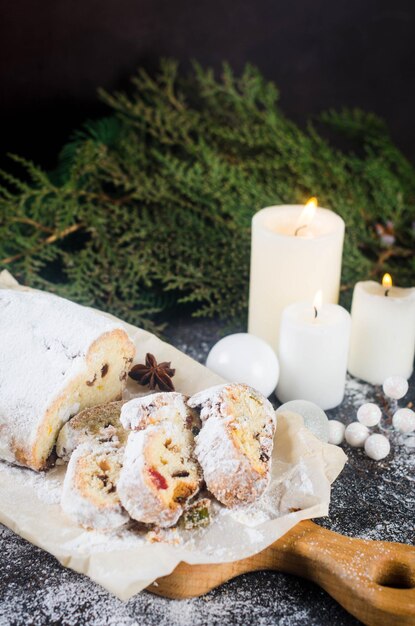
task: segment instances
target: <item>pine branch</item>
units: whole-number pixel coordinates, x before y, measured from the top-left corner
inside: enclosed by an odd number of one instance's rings
[[[106,309],[127,320],[154,330],[160,329],[159,321],[181,306],[191,307],[195,315],[243,318],[246,314],[249,276],[250,225],[253,214],[264,206],[281,203],[302,203],[312,194],[343,217],[347,225],[342,280],[342,300],[348,302],[354,281],[390,271],[403,286],[411,284],[415,270],[413,217],[415,202],[415,169],[392,142],[384,123],[372,114],[357,110],[323,113],[317,126],[310,123],[302,130],[284,116],[278,106],[279,90],[249,64],[239,77],[225,64],[221,77],[195,63],[189,76],[182,76],[175,61],[164,60],[156,76],[140,70],[134,75],[129,93],[98,93],[111,110],[105,118],[86,122],[61,150],[57,169],[50,173],[19,157],[11,157],[26,171],[22,179],[5,171],[0,174],[5,184],[0,189],[0,260],[25,283],[49,289],[80,302]],[[395,242],[387,248],[375,228],[388,220],[393,223]],[[325,127],[352,140],[353,149],[339,149],[324,134]]]

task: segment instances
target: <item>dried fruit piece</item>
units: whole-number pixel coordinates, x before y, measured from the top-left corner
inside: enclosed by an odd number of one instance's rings
[[[166,479],[154,468],[149,468],[149,470],[148,471],[152,479],[152,480],[159,490],[160,489],[167,489],[168,485]]]
[[[208,498],[204,498],[197,501],[190,505],[184,512],[179,522],[180,527],[186,530],[191,530],[208,526],[210,522],[210,516],[211,502]]]

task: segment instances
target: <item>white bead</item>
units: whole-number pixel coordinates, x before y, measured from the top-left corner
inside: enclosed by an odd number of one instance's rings
[[[345,425],[337,420],[329,420],[328,427],[329,425],[329,437],[328,441],[330,444],[339,445],[343,442],[345,430]]]
[[[355,447],[363,447],[365,442],[369,435],[369,431],[366,426],[357,422],[353,422],[346,427],[345,432],[345,437],[346,441],[350,446]]]
[[[392,422],[394,427],[399,431],[403,433],[409,433],[415,430],[415,413],[413,410],[406,408],[402,408],[397,410],[393,416]]]
[[[383,390],[386,395],[391,398],[398,400],[405,396],[408,390],[408,381],[404,378],[400,376],[390,376],[384,381],[383,386]]]
[[[358,409],[357,414],[357,418],[360,423],[368,427],[376,426],[380,421],[382,413],[379,407],[373,403],[365,403]]]
[[[304,400],[292,400],[280,406],[276,412],[277,414],[284,411],[291,411],[302,416],[304,421],[304,424],[317,438],[326,443],[329,439],[329,422],[326,413],[317,405],[312,402]]]
[[[390,444],[388,440],[384,435],[378,434],[371,434],[366,440],[364,446],[365,452],[368,457],[372,459],[377,461],[383,459],[389,454],[390,450]]]
[[[247,333],[237,333],[225,337],[216,343],[210,351],[206,363],[207,367],[230,382],[245,383],[260,391],[266,398],[275,390],[279,376],[279,362],[273,349],[262,339]]]

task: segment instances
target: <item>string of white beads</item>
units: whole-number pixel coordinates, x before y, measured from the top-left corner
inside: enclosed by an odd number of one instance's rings
[[[384,435],[378,434],[371,434],[366,440],[364,444],[364,449],[367,456],[372,459],[378,461],[384,458],[389,454],[390,450],[390,444],[388,439]]]
[[[397,410],[393,416],[392,421],[393,425],[396,429],[402,433],[409,433],[415,431],[415,412],[408,408],[402,408]]]
[[[341,422],[337,420],[329,420],[328,424],[329,434],[328,441],[330,444],[339,445],[343,442],[344,438],[345,429],[345,425]]]
[[[366,440],[369,436],[369,429],[365,425],[358,422],[353,422],[347,426],[345,430],[345,437],[346,441],[350,446],[355,447],[363,447]]]
[[[376,404],[372,403],[365,403],[358,409],[357,414],[357,418],[360,423],[368,427],[372,427],[377,425],[380,422],[382,414],[380,408]]]
[[[408,381],[404,378],[400,376],[390,376],[384,381],[383,386],[383,390],[386,396],[393,399],[398,400],[405,396],[408,390]]]

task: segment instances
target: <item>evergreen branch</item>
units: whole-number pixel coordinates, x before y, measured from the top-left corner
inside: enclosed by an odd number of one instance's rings
[[[377,277],[384,270],[384,266],[387,261],[394,257],[399,257],[403,259],[410,258],[414,258],[415,254],[413,249],[411,250],[394,246],[393,246],[385,250],[380,253],[370,273],[372,277]]]
[[[67,228],[44,239],[40,244],[13,256],[4,258],[5,259],[0,260],[0,264],[6,265],[14,262],[20,259],[25,256],[32,255],[38,252],[43,247],[54,243],[78,231],[86,225],[82,224],[75,224]]]
[[[11,217],[10,220],[12,222],[26,224],[33,226],[35,229],[40,230],[46,233],[50,233],[54,230],[41,224],[30,218],[26,217]]]
[[[415,259],[411,249],[415,236],[412,226],[415,197],[415,169],[392,142],[384,123],[372,114],[357,110],[323,113],[318,126],[308,123],[303,130],[285,117],[278,106],[278,88],[248,64],[239,77],[225,64],[220,77],[194,62],[190,76],[182,76],[175,61],[164,60],[155,76],[139,69],[128,93],[98,92],[111,111],[105,118],[87,121],[62,148],[57,169],[49,173],[20,157],[11,157],[27,172],[24,177],[0,171],[4,184],[0,189],[0,258],[24,283],[52,290],[78,302],[104,308],[118,316],[154,331],[160,330],[159,319],[179,307],[190,307],[195,315],[243,318],[247,310],[251,218],[258,209],[274,204],[304,203],[309,196],[318,195],[319,204],[335,210],[346,222],[342,279],[342,300],[347,303],[354,283],[388,269],[403,286],[413,283]],[[353,150],[338,149],[323,133],[326,127],[349,137]],[[375,229],[383,226],[393,229],[394,242],[387,248]]]

